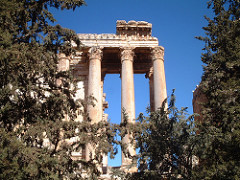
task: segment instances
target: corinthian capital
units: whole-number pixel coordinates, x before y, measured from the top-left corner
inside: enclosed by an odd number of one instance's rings
[[[96,47],[91,47],[88,52],[88,55],[90,60],[93,59],[97,59],[101,60],[103,52],[102,54],[102,48],[98,47],[94,46]]]
[[[133,61],[134,55],[134,51],[133,53],[134,48],[132,47],[125,47],[120,49],[121,51],[121,62],[125,61],[123,60],[128,60]]]
[[[155,60],[159,60],[159,59],[164,61],[164,48],[161,46],[156,47],[152,48],[152,52],[151,53],[153,62]]]

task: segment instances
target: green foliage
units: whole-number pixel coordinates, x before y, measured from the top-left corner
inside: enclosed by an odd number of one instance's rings
[[[151,113],[149,117],[139,116],[139,123],[135,132],[139,153],[138,160],[140,172],[130,175],[130,179],[215,179],[239,179],[240,175],[240,112],[240,12],[240,0],[210,0],[208,3],[208,8],[212,7],[215,14],[214,19],[206,18],[208,21],[208,26],[203,28],[206,32],[207,37],[198,37],[198,39],[205,41],[205,52],[202,56],[202,60],[205,64],[201,83],[199,87],[200,92],[205,95],[207,100],[202,108],[202,114],[201,121],[191,122],[191,115],[188,119],[184,118],[185,109],[177,110],[174,105],[174,101],[170,102],[168,110],[165,113],[163,107],[155,112]]]
[[[200,130],[199,132],[198,155],[200,159],[200,166],[196,170],[195,175],[197,179],[238,179],[240,176],[240,153],[239,155],[240,147],[240,0],[212,0],[208,2],[208,7],[213,9],[215,16],[213,19],[207,18],[208,22],[208,26],[203,28],[206,32],[207,37],[199,37],[199,39],[205,41],[206,44],[204,50],[207,50],[202,56],[202,61],[206,64],[204,67],[204,72],[200,86],[201,91],[205,94],[207,101],[203,108],[203,112],[202,123],[197,124]]]
[[[114,135],[116,131],[113,126],[106,122],[91,125],[89,120],[83,123],[74,121],[77,116],[81,113],[79,110],[84,104],[79,100],[74,100],[75,87],[73,79],[70,72],[66,71],[58,71],[57,65],[59,60],[58,53],[63,53],[67,56],[75,52],[70,43],[74,41],[79,47],[80,42],[74,31],[63,28],[59,25],[51,25],[55,20],[53,16],[48,10],[49,8],[66,9],[74,9],[84,4],[83,0],[14,0],[1,0],[0,3],[0,117],[0,179],[62,179],[66,178],[73,179],[78,179],[83,178],[82,174],[91,174],[91,179],[96,178],[99,174],[99,170],[96,165],[100,163],[102,159],[102,155],[111,151],[114,156],[114,149],[111,144],[115,141]],[[88,162],[82,158],[73,160],[71,156],[72,152],[79,152],[89,141],[95,149],[95,155]],[[57,83],[60,78],[62,83]]]
[[[172,94],[170,103],[169,108],[165,111],[164,106],[155,112],[151,112],[149,117],[145,117],[141,113],[138,119],[138,123],[136,127],[135,135],[137,143],[137,148],[139,149],[138,162],[140,172],[133,174],[130,179],[178,179],[176,178],[191,179],[191,172],[193,164],[193,158],[195,143],[194,139],[195,135],[194,131],[195,131],[193,124],[192,117],[194,116],[189,116],[189,118],[186,118],[186,107],[179,110],[175,107],[175,98],[173,94]]]

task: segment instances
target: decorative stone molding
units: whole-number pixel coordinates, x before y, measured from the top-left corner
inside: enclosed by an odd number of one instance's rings
[[[134,21],[132,20],[127,23],[126,21],[122,20],[118,20],[117,23],[117,33],[115,34],[119,35],[134,36],[151,36],[152,26],[152,24],[144,21]]]
[[[152,52],[151,56],[152,54],[152,59],[153,61],[158,60],[159,60],[159,59],[164,61],[164,48],[161,46],[156,47],[152,48]]]
[[[127,23],[125,20],[117,20],[117,27],[125,26],[123,27],[128,26],[132,26],[130,25],[135,26],[139,26],[152,28],[152,24],[145,21],[136,21],[132,20]]]
[[[121,64],[124,60],[128,60],[133,62],[134,54],[133,50],[135,49],[132,47],[123,47],[125,48],[120,48],[121,52]]]
[[[157,47],[158,45],[158,39],[155,37],[153,37],[142,31],[139,33],[134,31],[134,34],[132,31],[131,35],[127,34],[122,34],[118,35],[114,34],[78,34],[78,36],[83,46],[88,47],[98,46],[103,47],[116,47],[126,46],[126,42],[127,43],[131,46],[138,47]],[[76,47],[77,46],[74,42],[72,43],[73,47]]]
[[[90,48],[88,52],[89,58],[89,60],[96,59],[102,60],[100,59],[102,59],[103,51],[102,53],[102,48],[95,46],[91,48]]]
[[[155,43],[151,41],[158,41],[156,37],[152,37],[152,36],[148,34],[149,35],[142,35],[138,33],[135,33],[131,35],[125,34],[118,34],[120,35],[112,34],[78,34],[79,39],[82,41],[83,41],[83,45],[85,45],[85,41],[88,42],[94,41],[100,43],[104,43],[106,41],[113,41],[117,43],[121,43],[118,41],[125,40],[143,41],[145,41],[147,40],[155,44]],[[149,42],[145,42],[146,45]],[[73,45],[75,45],[74,42]]]
[[[87,40],[92,39],[93,41],[93,39],[97,40],[106,39],[119,39],[119,36],[115,34],[78,34],[78,37],[83,40]]]

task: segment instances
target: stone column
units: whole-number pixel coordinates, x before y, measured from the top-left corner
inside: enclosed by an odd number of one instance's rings
[[[58,57],[59,57],[58,67],[58,71],[68,71],[70,67],[70,62],[68,57],[66,57],[64,53],[59,53]],[[56,82],[58,86],[60,86],[62,82],[62,79],[57,79],[57,82]]]
[[[91,123],[97,123],[101,121],[102,119],[102,99],[101,80],[101,68],[102,50],[98,47],[93,47],[89,49],[89,66],[88,85],[88,97],[92,97],[94,98],[92,103],[94,103],[94,105],[90,103],[87,108],[89,116]],[[93,152],[93,148],[91,144],[87,144],[86,147],[86,160],[90,160],[91,157],[88,155]]]
[[[69,71],[70,67],[70,57],[68,57],[63,53],[59,53],[58,58],[59,58],[58,67],[58,71]],[[63,78],[58,78],[56,81],[57,86],[61,86],[62,84]],[[66,114],[63,120],[64,121],[68,121],[68,119],[69,119],[67,115]]]
[[[101,67],[102,51],[100,48],[96,47],[92,47],[89,51],[89,67],[88,86],[88,97],[93,97],[94,99],[93,101],[94,105],[89,104],[88,106],[88,110],[89,116],[92,122],[93,123],[97,123],[101,121],[102,117],[102,86],[101,71]]]
[[[121,104],[122,110],[124,109],[127,114],[128,118],[128,120],[127,118],[128,123],[135,123],[135,107],[134,86],[134,82],[133,61],[134,52],[133,54],[133,48],[128,47],[126,48],[121,49],[121,61],[122,65],[121,74]],[[130,138],[131,134],[127,134],[123,139],[123,142],[128,145],[127,149],[132,156],[136,154],[136,152],[134,146],[135,145],[131,145]],[[123,168],[131,164],[131,159],[127,157],[122,153],[122,164]],[[122,121],[124,120],[123,113],[122,114]]]
[[[105,118],[106,113],[105,115],[104,112],[104,111],[106,107],[105,104],[105,100],[106,94],[104,94],[103,89],[104,83],[104,79],[106,74],[104,71],[101,75],[101,89],[102,105],[102,121],[107,121],[107,118]],[[103,173],[107,173],[108,159],[108,154],[102,154],[103,157],[102,162],[102,171]]]
[[[69,58],[64,55],[66,54],[63,53],[61,53],[57,56],[59,57],[58,70],[61,71],[65,71],[69,70],[70,62],[69,63]]]
[[[154,106],[155,110],[162,106],[162,102],[167,98],[166,84],[164,66],[164,48],[160,46],[152,49],[152,53],[153,69],[153,74],[154,92]],[[167,106],[166,104],[165,109]]]
[[[154,105],[154,89],[153,74],[153,67],[151,67],[147,73],[145,77],[149,79],[149,85],[150,99],[150,108],[151,112],[155,110]]]

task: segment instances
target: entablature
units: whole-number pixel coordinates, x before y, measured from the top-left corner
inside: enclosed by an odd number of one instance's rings
[[[123,47],[127,46],[136,47],[154,47],[158,46],[158,40],[156,37],[148,36],[142,36],[132,35],[130,36],[126,35],[106,34],[78,34],[78,36],[83,46],[88,47],[98,46],[103,47]],[[77,45],[73,43],[73,47]]]

